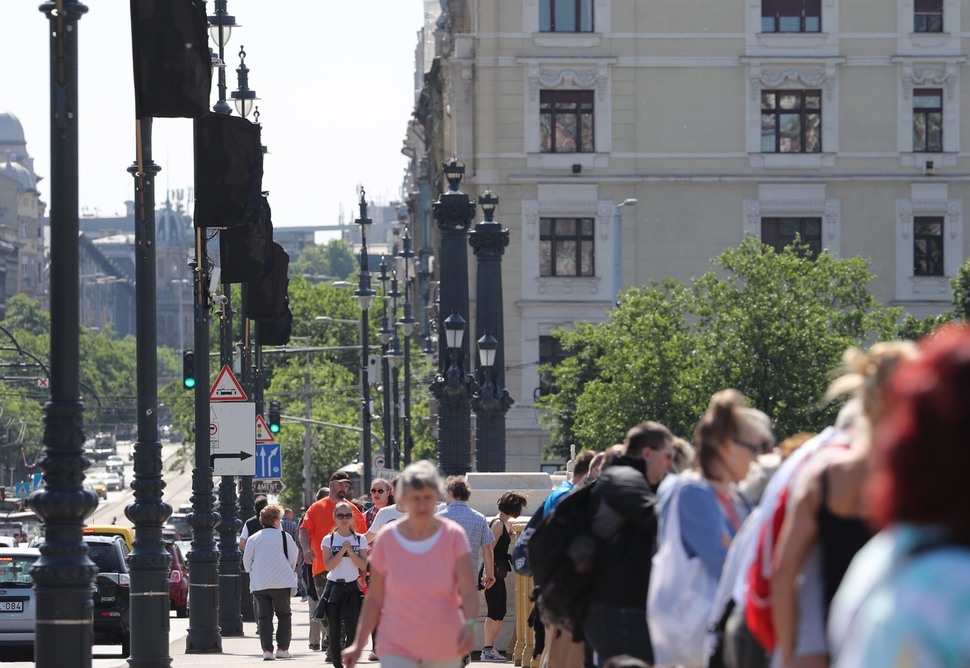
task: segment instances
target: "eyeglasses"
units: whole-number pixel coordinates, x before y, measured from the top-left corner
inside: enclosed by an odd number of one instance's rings
[[[339,520],[348,519],[352,519],[353,515],[352,513],[337,513],[336,515],[335,513],[335,518]]]
[[[757,456],[763,453],[764,449],[761,445],[735,438],[734,441],[739,445],[750,451],[753,455]]]
[[[370,489],[370,494],[383,494],[387,492],[387,490],[383,488],[374,488]]]

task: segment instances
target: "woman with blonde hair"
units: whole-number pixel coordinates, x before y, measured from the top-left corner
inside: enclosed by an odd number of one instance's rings
[[[818,452],[792,482],[792,495],[787,504],[774,559],[772,618],[777,639],[776,651],[781,668],[826,668],[829,662],[824,626],[832,599],[854,555],[873,535],[864,517],[863,490],[869,468],[869,429],[883,417],[885,382],[898,361],[916,358],[917,349],[914,343],[906,341],[876,343],[867,353],[854,347],[843,355],[844,374],[832,383],[826,395],[829,399],[849,393],[861,398],[862,414],[853,425],[851,442],[848,448],[835,445]],[[817,547],[821,583],[798,584],[798,579]],[[810,596],[820,590],[821,604],[802,605],[798,595]],[[805,577],[818,577],[819,570],[807,569]],[[799,614],[812,615],[813,619],[799,619]]]

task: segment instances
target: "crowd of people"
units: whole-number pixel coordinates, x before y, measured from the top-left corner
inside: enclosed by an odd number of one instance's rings
[[[537,657],[544,668],[659,666],[766,668],[970,666],[970,500],[961,479],[970,462],[970,326],[948,326],[919,342],[886,342],[844,354],[844,370],[821,401],[846,400],[834,424],[818,433],[774,435],[770,418],[734,388],[714,393],[689,442],[649,419],[629,429],[623,442],[603,452],[581,451],[570,462],[567,479],[535,510],[537,528],[569,505],[562,502],[582,490],[589,491],[589,530],[596,543],[591,584],[577,624],[534,614]],[[392,668],[456,668],[467,662],[474,643],[481,590],[486,604],[481,661],[509,662],[495,643],[508,607],[505,578],[513,571],[511,522],[527,508],[527,496],[512,490],[499,498],[492,521],[468,506],[471,490],[462,475],[443,479],[429,461],[409,465],[396,481],[375,480],[370,491],[371,506],[360,509],[347,498],[350,476],[338,471],[303,516],[292,551],[279,506],[265,506],[244,540],[244,563],[251,574],[264,659],[289,657],[289,598],[256,587],[290,593],[297,585],[298,558],[309,571],[310,650],[323,649],[334,668],[354,668],[370,643],[370,658]],[[257,576],[260,557],[273,549],[275,565]],[[279,618],[274,655],[272,615]]]

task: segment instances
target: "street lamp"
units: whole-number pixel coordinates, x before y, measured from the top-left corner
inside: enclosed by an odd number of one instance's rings
[[[239,52],[240,64],[237,70],[237,89],[231,93],[237,113],[243,118],[247,118],[250,114],[252,110],[254,102],[259,99],[256,95],[255,91],[250,89],[248,83],[249,68],[245,63],[246,53],[242,45]]]
[[[614,205],[613,222],[613,231],[614,241],[613,248],[614,258],[613,281],[613,288],[614,302],[618,304],[622,281],[622,217],[621,210],[623,207],[636,205],[639,201],[635,198],[629,198],[621,202]]]
[[[442,193],[433,205],[433,213],[439,228],[440,248],[437,254],[439,274],[439,281],[437,319],[444,314],[469,314],[467,242],[468,230],[477,208],[469,197],[458,190],[465,166],[454,157],[441,168],[448,182],[449,192]],[[466,473],[470,468],[470,440],[471,420],[467,389],[468,383],[455,376],[448,357],[454,356],[445,347],[445,342],[439,334],[438,341],[439,348],[438,373],[430,389],[439,400],[438,421],[438,463],[443,473],[449,475]],[[459,360],[468,358],[468,345],[466,340],[458,353]],[[443,323],[437,322],[436,331],[441,332]],[[454,392],[457,386],[465,391]]]
[[[415,332],[418,324],[413,315],[411,298],[412,284],[411,276],[413,269],[415,255],[412,250],[412,242],[409,230],[405,225],[402,237],[402,249],[398,255],[404,270],[404,291],[403,314],[398,323],[405,338],[403,355],[404,375],[404,403],[403,407],[404,447],[404,466],[410,465],[413,446],[411,428],[411,389],[410,385],[411,377],[411,339]]]
[[[354,297],[361,310],[360,331],[360,339],[361,355],[360,362],[361,400],[362,456],[364,467],[364,485],[367,490],[372,477],[371,446],[371,431],[370,388],[368,375],[369,359],[369,329],[368,314],[374,298],[374,292],[371,288],[368,266],[367,241],[368,229],[372,222],[367,215],[367,203],[365,197],[365,190],[361,188],[359,204],[360,216],[355,222],[360,225],[361,245],[359,256],[359,266],[358,287],[354,292]]]
[[[481,390],[472,398],[472,407],[476,414],[476,469],[481,472],[503,472],[506,467],[506,433],[505,416],[513,402],[504,386],[504,352],[502,339],[504,335],[503,296],[501,263],[505,250],[509,243],[509,231],[494,221],[494,217],[500,198],[489,189],[478,198],[485,220],[477,225],[468,238],[477,260],[476,303],[476,321],[480,359],[478,380]],[[499,335],[497,340],[492,333]]]
[[[208,16],[208,21],[211,38],[218,48],[218,58],[220,63],[218,75],[218,100],[212,109],[217,113],[228,115],[230,112],[230,108],[226,101],[225,57],[224,50],[229,41],[233,27],[237,27],[234,17],[227,13],[227,0],[215,0],[215,11],[213,15]]]

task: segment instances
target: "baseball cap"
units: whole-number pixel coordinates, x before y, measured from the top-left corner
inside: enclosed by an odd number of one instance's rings
[[[343,471],[337,471],[332,474],[330,478],[330,482],[339,481],[351,481],[351,477],[347,472]]]

